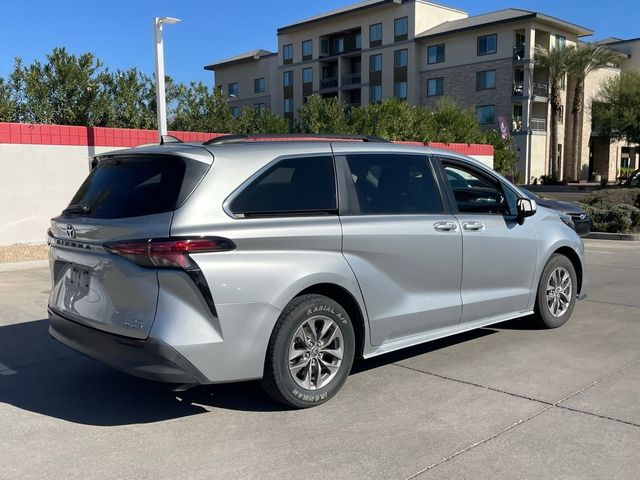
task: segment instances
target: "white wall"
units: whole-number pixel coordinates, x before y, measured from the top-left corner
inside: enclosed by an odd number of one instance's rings
[[[17,144],[0,144],[0,247],[17,243],[44,243],[51,218],[59,214],[68,204],[89,172],[88,157],[92,154],[101,153],[118,149],[113,147],[99,147]]]

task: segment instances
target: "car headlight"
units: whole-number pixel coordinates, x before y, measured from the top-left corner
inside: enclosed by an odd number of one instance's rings
[[[564,223],[575,231],[576,229],[575,225],[571,217],[568,215],[561,213],[560,212],[559,216],[563,223]]]

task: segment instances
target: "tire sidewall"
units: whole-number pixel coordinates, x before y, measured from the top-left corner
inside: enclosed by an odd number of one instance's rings
[[[285,319],[276,341],[273,353],[274,370],[281,393],[290,403],[303,408],[318,405],[325,402],[334,396],[340,389],[349,375],[353,361],[355,349],[355,336],[351,321],[346,311],[336,302],[326,297],[315,296],[313,298],[300,304]],[[288,363],[289,347],[298,328],[308,319],[319,315],[324,315],[331,319],[337,324],[341,331],[344,343],[344,353],[341,366],[337,374],[325,387],[315,390],[307,390],[296,383],[290,372]]]
[[[538,287],[536,307],[538,311],[539,317],[543,324],[549,328],[556,328],[565,324],[571,316],[576,303],[577,291],[578,286],[577,277],[574,266],[568,258],[563,255],[554,254],[547,263],[542,273]],[[551,274],[557,267],[563,267],[568,271],[571,278],[572,288],[568,310],[560,317],[554,317],[549,310],[546,298],[546,288]]]

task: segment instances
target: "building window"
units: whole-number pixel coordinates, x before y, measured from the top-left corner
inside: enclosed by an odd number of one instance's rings
[[[369,87],[370,95],[369,102],[372,104],[376,103],[380,103],[382,100],[382,89],[381,85],[373,85]]]
[[[496,86],[496,70],[488,70],[484,71],[476,72],[476,90],[494,89]]]
[[[303,83],[312,83],[313,81],[313,69],[310,67],[302,70],[302,79]]]
[[[378,72],[382,70],[382,55],[380,54],[375,54],[377,55],[372,55],[368,58],[370,58],[370,72]]]
[[[294,85],[293,84],[293,71],[286,71],[284,72],[283,73],[283,86],[285,87]]]
[[[477,120],[479,124],[491,124],[495,122],[495,105],[486,105],[484,106],[480,106],[476,107]]]
[[[360,50],[361,48],[361,33],[359,32],[355,34],[355,49]]]
[[[293,63],[293,44],[283,45],[283,64],[289,64]]]
[[[321,39],[320,44],[320,52],[321,56],[329,56],[330,52],[329,49],[330,51],[329,45],[330,47],[329,40],[327,39]]]
[[[230,108],[231,114],[233,118],[238,118],[240,115],[240,108],[236,106]]]
[[[344,50],[344,38],[342,37],[338,37],[333,39],[332,43],[333,47],[333,54],[338,54],[343,52]]]
[[[239,91],[237,82],[233,82],[235,83],[229,83],[228,86],[228,94],[229,96],[238,97]]]
[[[379,46],[382,44],[383,35],[382,30],[382,23],[378,23],[376,24],[370,25],[369,30],[370,43],[370,47],[374,47]]]
[[[265,79],[263,78],[256,78],[258,79],[254,79],[254,92],[257,93],[261,93],[265,92]]]
[[[394,83],[394,96],[399,99],[404,100],[408,99],[407,98],[407,82],[405,81],[401,81],[403,82],[398,82]]]
[[[564,48],[566,45],[566,37],[565,37],[561,35],[556,35],[556,47],[560,48]]]
[[[408,17],[403,17],[401,18],[395,19],[394,24],[394,41],[396,42],[400,41],[407,40],[408,36]]]
[[[303,61],[310,60],[312,59],[313,53],[313,44],[312,40],[307,40],[302,42],[302,59]]]
[[[444,43],[439,45],[436,45],[428,47],[428,56],[427,63],[430,64],[443,63],[445,60],[445,47]]]
[[[291,98],[285,98],[284,101],[284,112],[287,113],[293,113],[293,99]]]
[[[477,55],[479,56],[493,54],[497,53],[497,34],[488,35],[477,37]]]
[[[442,96],[444,93],[444,77],[440,77],[427,80],[427,96]]]
[[[558,118],[558,123],[563,124],[564,120],[564,106],[562,105],[560,105],[558,109],[558,113],[557,120]]]
[[[261,102],[262,103],[258,103],[254,104],[254,106],[255,110],[259,113],[263,113],[265,110],[265,103]]]
[[[407,67],[408,59],[408,50],[406,49],[402,49],[404,50],[399,50],[394,52],[394,66],[397,67]]]

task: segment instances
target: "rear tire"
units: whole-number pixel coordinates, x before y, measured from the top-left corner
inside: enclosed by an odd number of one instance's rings
[[[575,307],[578,283],[574,266],[566,256],[559,254],[553,254],[547,263],[541,275],[537,291],[537,296],[534,311],[534,317],[538,324],[546,328],[558,328],[568,321]]]
[[[352,367],[355,351],[355,336],[352,323],[346,311],[340,304],[325,296],[312,294],[298,297],[291,301],[283,311],[274,328],[268,346],[262,383],[264,390],[276,401],[295,408],[307,408],[322,404],[334,396],[340,389],[346,380]]]

